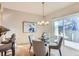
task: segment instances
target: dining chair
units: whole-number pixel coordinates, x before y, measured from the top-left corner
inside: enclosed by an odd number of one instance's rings
[[[2,56],[4,51],[5,54],[4,55],[6,56],[7,51],[11,49],[12,51],[12,56],[16,55],[15,54],[15,41],[16,39],[15,34],[12,34],[10,40],[8,41],[3,41],[2,44],[4,44],[4,47],[1,48],[5,48],[1,50],[3,50],[2,54]]]
[[[50,56],[50,51],[51,49],[55,49],[59,50],[60,56],[62,56],[61,49],[60,51],[61,48],[63,37],[60,37],[59,42],[57,42],[54,44],[49,44],[49,54]]]
[[[48,55],[48,50],[43,41],[41,41],[33,40],[33,48],[34,56],[44,56]]]

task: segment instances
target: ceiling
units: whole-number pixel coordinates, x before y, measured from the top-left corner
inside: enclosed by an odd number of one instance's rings
[[[43,15],[42,3],[40,2],[6,2],[2,3],[4,8],[6,8],[19,11],[33,14],[39,15]],[[45,13],[44,11],[45,15],[47,15],[61,9],[73,4],[75,3],[69,2],[46,2],[45,5]]]

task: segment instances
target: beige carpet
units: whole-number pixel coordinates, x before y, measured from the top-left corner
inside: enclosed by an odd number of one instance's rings
[[[18,46],[16,49],[16,56],[33,56],[33,52],[32,48],[30,54],[29,51],[29,45],[21,45],[23,46]],[[79,51],[65,46],[62,46],[61,49],[63,57],[64,56],[79,56]],[[54,56],[59,56],[59,51],[57,50],[52,49],[51,52],[51,54],[49,55]]]
[[[18,56],[33,56],[33,52],[32,48],[29,54],[29,45],[17,45],[16,47],[16,51],[15,55]],[[62,54],[64,56],[79,56],[79,51],[77,50],[75,50],[71,48],[64,46],[61,48]],[[57,50],[52,49],[51,52],[51,54],[49,55],[54,56],[59,56],[59,51]],[[12,56],[10,55],[12,54],[10,50],[7,54],[7,56]]]
[[[15,55],[18,56],[32,56],[33,55],[33,51],[32,48],[29,54],[29,46],[31,45],[17,45],[15,49]],[[8,50],[7,52],[7,56],[12,56],[12,54],[11,50]],[[1,56],[1,52],[0,54]]]
[[[16,49],[16,56],[32,56],[33,54],[33,50],[31,49],[30,53],[29,50],[29,45],[24,45],[22,46],[17,46]]]

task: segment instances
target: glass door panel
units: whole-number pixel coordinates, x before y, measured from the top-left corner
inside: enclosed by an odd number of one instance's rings
[[[74,42],[79,43],[79,17],[72,16],[68,16],[68,17],[61,18],[61,20],[55,21],[54,24],[54,35],[59,36],[63,35],[64,39],[70,41]]]

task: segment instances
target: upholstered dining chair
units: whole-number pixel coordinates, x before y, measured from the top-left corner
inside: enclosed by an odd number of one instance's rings
[[[44,56],[48,55],[48,50],[43,41],[41,41],[33,40],[33,51],[35,56]]]
[[[63,37],[60,37],[59,41],[54,44],[49,44],[49,54],[50,56],[50,51],[51,49],[55,49],[59,50],[60,56],[62,56],[61,49],[60,51],[61,48]]]
[[[3,49],[2,56],[4,51],[5,54],[4,55],[6,56],[7,51],[11,49],[12,51],[12,56],[16,55],[15,54],[15,41],[16,39],[15,34],[12,34],[10,40],[8,41],[3,41],[2,44],[4,44],[4,47],[1,48],[3,48],[2,51]]]

